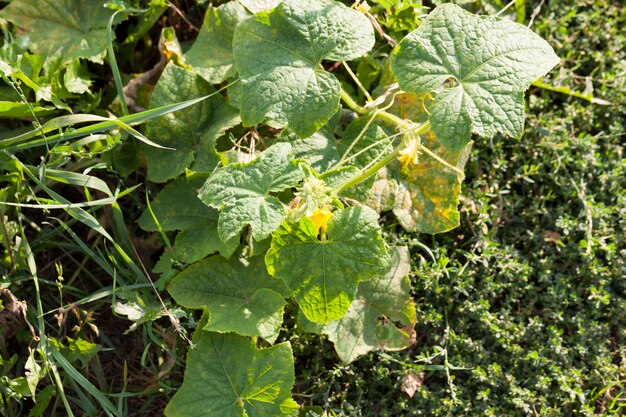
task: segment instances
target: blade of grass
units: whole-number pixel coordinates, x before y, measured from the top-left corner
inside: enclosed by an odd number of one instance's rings
[[[46,137],[45,139],[40,139],[30,140],[41,134],[41,130],[37,129],[18,136],[0,140],[0,150],[8,150],[15,151],[27,149],[43,145],[47,143],[54,144],[63,141],[86,136],[119,127],[119,123],[130,126],[130,125],[143,123],[151,119],[183,109],[203,101],[217,94],[239,81],[235,81],[212,93],[202,97],[143,111],[116,119],[109,119],[93,115],[81,115],[93,117],[92,121],[100,120],[100,122],[87,126],[76,129],[71,132],[64,132]],[[70,123],[66,120],[62,120],[60,124],[65,124],[65,127],[75,123]],[[61,116],[69,118],[71,116]]]
[[[55,360],[74,381],[96,399],[103,408],[103,410],[109,417],[122,417],[118,412],[116,407],[112,404],[108,398],[89,381],[77,370],[70,363],[53,345],[49,345],[52,356]]]
[[[122,83],[121,76],[115,55],[112,37],[112,28],[115,17],[124,11],[119,10],[112,14],[107,25],[106,34],[107,52],[112,73],[113,73],[114,82],[120,102],[123,115],[126,116],[129,114]]]

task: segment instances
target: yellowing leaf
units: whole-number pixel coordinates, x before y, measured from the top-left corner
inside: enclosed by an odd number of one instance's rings
[[[459,224],[458,202],[461,186],[457,174],[424,153],[420,158],[420,162],[407,170],[403,170],[397,161],[390,164],[380,172],[371,190],[367,204],[376,210],[392,210],[405,230],[413,232],[440,233],[456,228]],[[422,142],[428,147],[445,160],[458,168],[462,169],[469,155],[470,146],[460,152],[452,153],[448,152],[434,139],[434,135],[430,135]]]

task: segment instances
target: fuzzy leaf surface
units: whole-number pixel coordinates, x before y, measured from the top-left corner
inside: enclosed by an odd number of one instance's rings
[[[410,261],[408,247],[396,247],[392,254],[392,267],[388,273],[359,284],[357,296],[345,316],[324,326],[321,330],[332,341],[341,360],[346,363],[352,362],[360,356],[372,350],[398,350],[403,349],[410,345],[416,318],[416,307],[412,300],[410,292],[411,287],[408,275],[410,271]],[[400,327],[396,326],[395,322],[400,323]]]
[[[229,129],[239,124],[240,120],[236,110],[230,106],[219,93],[193,106],[147,121],[147,137],[161,145],[174,148],[175,150],[160,149],[147,146],[143,147],[148,167],[148,178],[155,182],[164,182],[181,174],[189,167],[198,172],[211,172],[217,165],[219,160],[215,150],[215,141]],[[155,87],[151,102],[153,108],[200,97],[208,94],[215,93],[215,89],[207,82],[196,74],[169,62]]]
[[[381,230],[378,224],[378,214],[367,207],[352,207],[335,212],[328,223],[325,241],[319,240],[317,228],[311,219],[304,217],[297,223],[285,222],[273,235],[272,244],[266,256],[266,264],[270,274],[283,280],[292,291],[296,291],[295,297],[306,317],[313,322],[326,323],[340,318],[345,314],[356,294],[358,283],[384,273],[389,269],[390,259],[381,236]]]
[[[307,138],[299,138],[295,133],[284,130],[278,141],[288,142],[291,144],[294,157],[305,161],[314,169],[318,172],[324,172],[340,159],[334,135],[336,129],[340,118],[340,112],[337,112],[329,121],[329,122],[311,136]]]
[[[159,223],[164,231],[180,231],[175,240],[176,253],[180,261],[187,263],[193,263],[212,253],[219,252],[225,257],[230,257],[239,245],[239,240],[235,238],[224,242],[219,237],[217,233],[218,212],[208,207],[198,199],[197,189],[202,185],[202,181],[186,179],[177,179],[166,186],[151,203],[152,210]],[[145,231],[157,231],[158,228],[147,208],[138,219],[139,226]]]
[[[262,122],[267,119],[286,125],[300,137],[309,137],[322,127],[338,109],[340,97],[340,84],[336,77],[321,67],[322,60],[350,60],[360,57],[374,46],[374,32],[369,20],[362,14],[332,0],[284,0],[274,9],[258,13],[242,22],[236,27],[233,42],[236,68],[241,78],[240,104],[243,125],[251,126]]]
[[[0,16],[11,21],[17,26],[19,31],[28,37],[28,46],[33,52],[49,56],[61,49],[62,62],[66,63],[80,58],[84,58],[97,63],[102,63],[106,52],[106,28],[113,11],[103,7],[104,1],[84,0],[15,0],[0,12]]]
[[[421,26],[404,38],[394,51],[391,63],[393,72],[403,90],[419,94],[434,91],[451,79],[455,85],[438,93],[431,110],[431,126],[436,136],[446,148],[452,151],[459,151],[469,142],[472,132],[487,138],[498,132],[515,137],[522,136],[524,121],[524,107],[523,96],[530,83],[549,71],[560,61],[550,45],[526,27],[508,20],[494,17],[474,15],[453,4],[443,4],[430,13]]]
[[[220,332],[232,332],[245,336],[259,336],[271,342],[275,340],[282,324],[283,308],[286,303],[284,297],[290,294],[283,282],[268,275],[262,257],[252,257],[247,266],[235,257],[227,260],[220,256],[213,256],[189,266],[173,279],[167,289],[178,304],[188,308],[203,308],[208,310],[208,322],[204,330]]]
[[[241,3],[249,10],[253,13],[256,13],[276,7],[281,0],[240,0]]]
[[[167,406],[164,413],[168,417],[282,417],[292,414],[294,402],[291,398],[291,389],[295,380],[293,359],[291,347],[287,342],[264,349],[256,349],[253,343],[247,338],[232,334],[223,334],[197,330],[192,341],[196,346],[188,355],[183,384]]]
[[[250,15],[240,3],[235,1],[223,4],[218,7],[209,6],[206,12],[203,24],[199,34],[193,45],[185,55],[185,62],[193,67],[193,71],[212,84],[220,83],[230,77],[235,76],[234,61],[232,46],[232,41],[235,28],[238,23]]]
[[[304,175],[292,158],[291,147],[288,143],[278,143],[265,150],[258,158],[247,164],[237,163],[228,165],[215,171],[206,181],[199,194],[201,200],[207,205],[219,210],[218,231],[220,238],[225,242],[237,236],[246,225],[251,225],[253,238],[259,242],[267,237],[278,228],[286,216],[285,208],[282,202],[270,193],[275,193],[294,186],[303,179]]]

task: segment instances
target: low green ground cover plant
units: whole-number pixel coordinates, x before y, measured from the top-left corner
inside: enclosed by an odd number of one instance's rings
[[[35,129],[5,139],[3,165],[10,185],[4,189],[5,206],[18,215],[3,219],[7,267],[39,286],[33,248],[47,239],[27,239],[22,212],[29,209],[66,210],[51,237],[66,233],[68,247],[79,248],[113,280],[113,284],[56,313],[61,324],[70,310],[79,320],[73,335],[47,336],[43,307],[38,304],[33,337],[39,338],[26,363],[27,377],[5,380],[3,402],[14,415],[25,397],[36,399],[42,415],[53,397],[70,415],[76,406],[88,414],[124,415],[135,411],[126,399],[140,394],[123,392],[111,400],[101,371],[98,389],[75,368],[87,368],[103,354],[87,333],[99,331],[79,305],[110,297],[114,313],[134,321],[129,332],[141,328],[146,346],[140,361],[153,361],[156,375],[150,389],[172,395],[164,415],[315,415],[320,410],[300,405],[335,407],[333,400],[294,402],[294,360],[304,355],[314,332],[326,336],[345,365],[378,350],[396,351],[417,344],[424,327],[443,318],[424,307],[419,295],[434,289],[425,305],[440,305],[457,298],[455,283],[442,293],[438,280],[455,274],[456,263],[445,256],[445,238],[431,241],[429,253],[435,263],[410,256],[424,246],[404,233],[440,234],[460,226],[459,198],[472,143],[498,134],[518,139],[524,131],[524,91],[559,62],[550,45],[527,28],[504,18],[475,15],[453,4],[443,4],[420,16],[418,7],[356,4],[353,8],[332,0],[266,2],[234,1],[207,7],[196,41],[180,42],[173,29],[163,28],[158,45],[162,56],[152,69],[123,86],[112,43],[113,29],[119,25],[132,28],[123,45],[131,45],[147,34],[168,5],[151,1],[148,10],[118,2],[91,19],[80,19],[88,4],[66,1],[81,24],[79,32],[93,41],[88,47],[74,35],[57,51],[46,50],[34,35],[28,46],[33,56],[7,41],[4,79],[12,91],[37,98],[40,110],[26,100],[8,109],[36,119]],[[138,188],[118,189],[92,173],[110,166],[121,176],[133,174],[145,163],[147,181],[163,184],[136,221],[145,232],[158,232],[165,245],[154,268],[159,280],[153,284],[126,224],[124,203]],[[396,356],[378,354],[400,367],[406,381],[423,384],[424,370],[442,374],[451,396],[439,409],[454,410],[463,394],[452,373],[464,371],[494,379],[500,371],[467,366],[461,352],[452,358],[449,351],[461,338],[446,324],[443,346],[411,365]],[[39,119],[59,109],[92,110],[102,98],[88,74],[107,53],[118,97],[109,106],[122,117],[99,114],[62,116],[40,124]],[[2,11],[3,17],[26,32],[47,17],[28,13],[30,2],[16,0]],[[50,187],[54,182],[83,188],[84,202],[74,203]],[[480,252],[467,252],[457,275],[460,280],[469,264],[488,262],[490,241]],[[188,346],[182,385],[162,383],[184,356],[174,351]],[[72,229],[90,227],[105,242],[104,249],[91,248]],[[47,148],[39,166],[24,164],[21,154]],[[104,227],[94,208],[109,207],[114,235]],[[73,286],[64,284],[63,267],[54,261],[60,299]],[[378,415],[407,412],[402,402],[379,409]],[[425,402],[411,413],[434,413],[437,408]],[[20,321],[18,304],[7,294],[14,320]],[[41,32],[57,33],[59,25],[39,24]],[[528,398],[517,407],[527,413],[536,405]],[[54,383],[37,393],[38,382],[53,377]],[[589,233],[585,252],[598,247]],[[487,313],[480,317],[494,326],[498,321]],[[7,371],[16,365],[15,356],[6,362]],[[472,272],[462,286],[475,285]],[[169,321],[171,335],[157,323]],[[410,282],[416,266],[420,282]],[[56,56],[57,70],[45,56]],[[74,86],[79,73],[83,75],[81,87]],[[142,132],[131,126],[146,122]],[[542,81],[543,89],[558,88]],[[541,355],[530,351],[529,361]],[[11,288],[8,274],[3,288]]]

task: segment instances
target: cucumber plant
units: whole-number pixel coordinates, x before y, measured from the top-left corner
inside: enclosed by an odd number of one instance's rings
[[[203,311],[187,361],[184,382],[165,410],[166,416],[279,416],[296,414],[299,405],[290,397],[294,378],[292,351],[288,342],[277,343],[287,299],[296,300],[299,329],[328,335],[342,361],[348,362],[373,349],[401,349],[412,343],[416,316],[408,278],[410,267],[407,247],[394,247],[385,241],[379,222],[379,213],[391,211],[408,232],[442,233],[459,224],[458,196],[473,136],[490,137],[498,133],[520,138],[524,124],[524,93],[531,83],[560,62],[550,46],[527,28],[508,20],[472,14],[451,3],[438,6],[383,59],[381,80],[375,100],[345,62],[362,58],[375,47],[375,29],[365,4],[350,8],[334,0],[293,0],[269,1],[239,0],[209,8],[200,35],[179,63],[169,62],[153,93],[152,106],[213,94],[199,104],[147,123],[148,137],[176,151],[149,147],[144,148],[149,180],[168,183],[138,220],[145,231],[178,231],[175,239],[156,266],[163,283],[178,305]],[[248,132],[230,148],[227,134],[241,125]],[[343,64],[354,82],[341,81],[331,70]],[[359,87],[364,105],[349,93],[349,85]],[[214,85],[227,85],[227,94],[217,94]],[[346,126],[346,113],[355,119]]]

